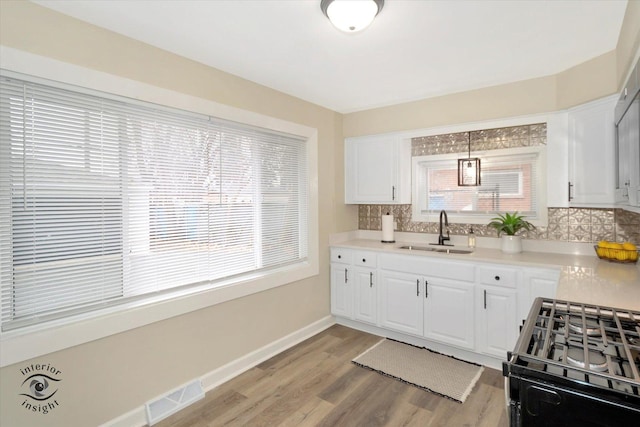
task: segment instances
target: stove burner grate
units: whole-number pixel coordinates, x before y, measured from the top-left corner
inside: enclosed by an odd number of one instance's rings
[[[640,312],[588,305],[556,300],[537,299],[532,309],[530,319],[535,312],[534,321],[526,321],[514,353],[519,363],[531,370],[546,374],[575,380],[583,383],[618,391],[636,396],[640,396]]]

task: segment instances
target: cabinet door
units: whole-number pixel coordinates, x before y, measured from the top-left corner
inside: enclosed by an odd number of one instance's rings
[[[354,277],[353,281],[355,292],[355,296],[354,319],[373,324],[377,323],[377,292],[376,275],[375,270],[367,268],[356,267],[354,270]]]
[[[351,282],[352,277],[352,273],[350,265],[333,263],[331,266],[331,309],[333,315],[351,318],[353,313],[352,305],[353,299],[353,286]]]
[[[556,297],[556,293],[560,272],[559,270],[535,269],[526,269],[524,273],[525,279],[525,285],[518,288],[518,295],[519,299],[518,304],[518,317],[521,321],[527,318],[533,302],[538,297],[550,298],[552,299]]]
[[[478,351],[502,358],[506,357],[507,351],[513,350],[518,334],[519,327],[516,308],[517,302],[516,291],[512,289],[498,288],[487,286],[479,286],[476,294]]]
[[[431,339],[469,349],[474,349],[474,285],[470,283],[447,281],[440,279],[425,278],[424,336]]]
[[[391,204],[410,203],[410,142],[388,137],[370,137],[366,138],[348,139],[345,143],[345,203],[380,203]]]
[[[569,154],[570,204],[603,204],[612,205],[615,200],[615,137],[614,114],[616,97],[610,97],[575,108],[569,111]]]
[[[618,125],[617,144],[617,149],[618,153],[617,164],[618,175],[617,180],[617,193],[616,201],[633,206],[640,206],[638,198],[638,190],[640,187],[640,137],[638,133],[638,128],[640,124],[640,98],[637,97],[628,109]]]
[[[380,271],[379,280],[379,290],[378,295],[380,311],[380,325],[387,328],[398,331],[416,335],[422,335],[423,329],[423,294],[424,290],[423,283],[420,276],[408,274],[385,271]]]

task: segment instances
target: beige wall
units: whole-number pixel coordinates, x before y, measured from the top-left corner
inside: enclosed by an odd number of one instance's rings
[[[616,55],[616,51],[611,51],[557,74],[556,77],[556,110],[562,110],[594,100],[618,92],[617,78]]]
[[[347,114],[344,118],[344,136],[348,137],[407,130],[428,128],[450,124],[474,122],[555,110],[556,80],[553,76],[524,81],[421,100],[403,104]]]
[[[331,232],[357,229],[355,209],[344,205],[341,115],[334,112],[107,31],[61,15],[31,3],[4,1],[0,2],[0,44],[233,106],[316,128],[318,133],[320,275],[312,278],[197,311],[106,338],[3,368],[0,372],[0,426],[92,426],[111,420],[141,405],[146,401],[308,325],[330,314],[329,302],[328,237]],[[37,362],[50,363],[63,372],[58,394],[60,406],[46,415],[31,413],[21,407],[20,385],[24,378],[18,369]]]
[[[347,114],[344,118],[344,137],[358,136],[416,129],[425,129],[440,126],[489,120],[550,112],[564,109],[606,96],[617,92],[616,53],[612,51],[556,75],[527,80],[432,98],[381,108]]]
[[[621,88],[625,82],[629,69],[636,63],[632,62],[637,59],[637,55],[640,48],[640,1],[634,0],[629,0],[626,11],[616,49],[617,59],[617,78],[618,88]]]

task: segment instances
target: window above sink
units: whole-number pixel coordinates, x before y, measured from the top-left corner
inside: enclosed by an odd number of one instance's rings
[[[537,146],[475,152],[473,156],[482,158],[481,187],[458,187],[457,182],[457,159],[461,157],[461,153],[421,156],[413,157],[412,167],[413,179],[413,196],[412,217],[413,221],[432,221],[441,210],[446,210],[451,221],[475,224],[485,224],[499,212],[511,212],[516,211],[526,216],[528,220],[536,225],[547,225],[546,183],[546,159],[544,146]]]

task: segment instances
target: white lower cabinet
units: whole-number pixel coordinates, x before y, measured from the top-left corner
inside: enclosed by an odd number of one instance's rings
[[[354,274],[350,271],[350,265],[346,264],[331,264],[331,310],[333,315],[351,318],[353,313],[353,286],[350,281],[349,276]]]
[[[331,307],[333,315],[400,333],[415,336],[503,360],[514,347],[522,321],[527,315],[533,301],[538,296],[554,298],[559,277],[559,270],[456,260],[444,260],[420,256],[379,253],[351,249],[331,248]]]
[[[472,350],[474,346],[474,283],[457,282],[438,278],[426,278],[424,306],[424,336],[434,340]]]
[[[355,267],[353,270],[353,286],[355,293],[354,319],[372,324],[376,324],[377,320],[377,294],[376,273],[374,269],[361,267]]]
[[[525,285],[518,294],[519,299],[518,303],[519,309],[518,317],[521,325],[523,320],[527,318],[534,300],[538,297],[551,298],[555,298],[560,273],[560,269],[549,269],[529,268],[524,270],[524,279]]]
[[[519,332],[518,313],[518,291],[523,291],[522,269],[501,265],[488,264],[479,266],[477,270],[476,303],[476,325],[477,347],[478,352],[502,358],[506,358],[507,351],[513,350]]]
[[[506,359],[507,351],[513,350],[518,335],[519,327],[517,312],[517,291],[513,289],[501,288],[491,286],[481,285],[476,288],[476,320],[477,348],[479,352]]]
[[[423,284],[424,282],[420,275],[381,270],[379,276],[380,326],[393,330],[414,335],[422,335],[423,331],[423,303],[422,292],[424,292]]]
[[[331,253],[331,310],[334,315],[373,324],[377,324],[377,309],[378,303],[377,299],[376,270],[376,253],[336,248],[332,248]]]

